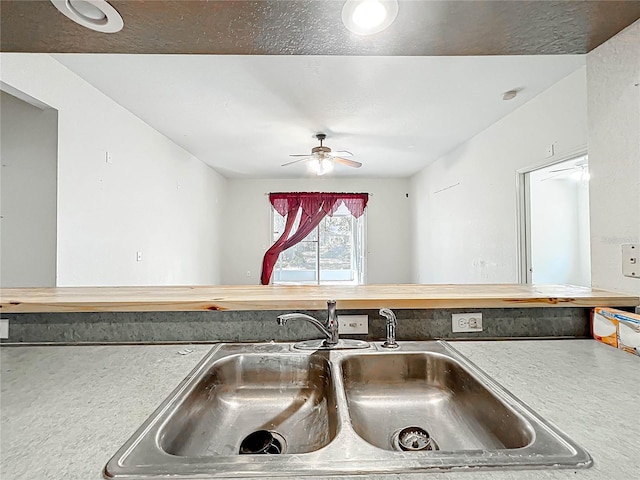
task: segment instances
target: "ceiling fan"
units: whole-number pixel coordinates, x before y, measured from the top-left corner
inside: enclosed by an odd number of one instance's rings
[[[351,157],[353,153],[346,151],[337,151],[332,153],[331,149],[323,145],[323,141],[327,138],[325,133],[319,133],[314,136],[319,140],[320,145],[312,148],[311,154],[301,154],[289,155],[292,157],[303,157],[281,165],[286,166],[306,161],[310,162],[311,169],[319,176],[326,174],[333,170],[334,162],[351,167],[358,168],[362,166],[362,163],[352,160],[343,157]]]

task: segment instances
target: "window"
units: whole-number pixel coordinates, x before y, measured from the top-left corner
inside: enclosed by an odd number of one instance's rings
[[[364,284],[365,276],[365,214],[358,218],[354,218],[343,204],[332,217],[326,216],[317,227],[299,243],[281,253],[273,271],[273,284],[306,284],[310,285],[327,284]],[[281,236],[284,229],[285,218],[272,209],[273,227],[273,241]],[[296,224],[300,221],[297,217]]]

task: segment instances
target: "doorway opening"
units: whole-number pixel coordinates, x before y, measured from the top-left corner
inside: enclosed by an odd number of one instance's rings
[[[520,181],[523,188],[521,206],[521,213],[524,220],[521,225],[521,248],[523,248],[520,277],[523,283],[536,284],[567,284],[583,286],[591,286],[590,238],[589,217],[589,180],[588,155],[582,154],[542,167],[520,173]]]
[[[0,82],[0,108],[2,112],[0,130],[0,254],[2,261],[0,272],[0,284],[4,287],[56,287],[57,277],[57,171],[58,111]]]

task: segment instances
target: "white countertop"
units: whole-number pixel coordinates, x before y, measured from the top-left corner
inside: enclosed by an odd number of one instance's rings
[[[185,345],[149,346],[1,347],[0,437],[0,478],[13,480],[66,479],[98,480],[107,461],[208,351],[212,345],[189,346],[195,351],[188,355],[177,354]],[[594,460],[594,467],[582,470],[543,470],[431,473],[408,475],[376,475],[368,478],[399,478],[439,480],[532,479],[636,479],[640,468],[640,423],[638,419],[640,404],[640,358],[591,340],[550,340],[537,341],[451,342],[453,346],[546,419],[552,422],[590,452]]]

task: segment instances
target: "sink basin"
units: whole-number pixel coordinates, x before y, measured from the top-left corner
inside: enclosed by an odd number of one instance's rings
[[[348,358],[342,362],[342,375],[353,428],[359,436],[376,447],[389,450],[403,450],[396,437],[403,428],[416,427],[436,442],[434,449],[450,451],[473,450],[518,449],[531,444],[534,438],[533,428],[520,415],[493,394],[458,363],[445,355],[433,353],[396,353],[387,355],[365,355]],[[410,451],[419,448],[409,446]]]
[[[240,354],[230,356],[214,363],[191,389],[159,432],[161,448],[169,454],[188,457],[238,454],[242,440],[252,433],[261,430],[273,431],[282,445],[280,449],[288,453],[308,453],[327,445],[336,435],[337,427],[336,400],[329,363],[321,354],[304,355]]]
[[[586,468],[593,463],[588,453],[526,406],[445,342],[399,342],[399,349],[387,350],[376,345],[360,350],[299,351],[290,343],[246,344],[217,344],[108,462],[103,473],[106,478],[132,479],[207,478],[223,477],[254,478],[390,473],[397,474],[456,469],[537,468]]]

